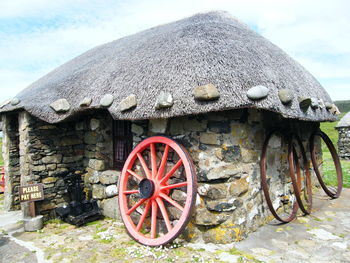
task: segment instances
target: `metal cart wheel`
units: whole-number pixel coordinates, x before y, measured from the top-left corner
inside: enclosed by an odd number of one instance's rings
[[[279,130],[272,130],[267,136],[264,142],[261,155],[260,163],[261,183],[265,198],[270,211],[276,219],[283,223],[287,223],[293,220],[296,216],[299,207],[297,202],[293,202],[292,212],[288,215],[290,216],[282,217],[276,213],[277,212],[273,206],[273,203],[270,197],[269,191],[269,187],[267,181],[266,155],[267,153],[268,144],[271,138],[274,134],[277,134],[281,136],[287,142],[289,141],[286,136],[284,132]]]
[[[310,148],[311,158],[314,170],[321,186],[327,195],[331,197],[332,198],[338,198],[340,195],[342,190],[343,182],[343,178],[341,164],[336,150],[332,142],[328,136],[323,132],[320,130],[316,130],[310,137]],[[333,161],[335,166],[337,176],[338,186],[337,184],[337,189],[336,191],[332,190],[326,186],[323,180],[317,163],[316,156],[315,146],[314,142],[316,136],[317,136],[321,137],[326,144],[331,153]]]
[[[155,136],[146,139],[139,143],[130,154],[125,163],[122,172],[119,184],[119,204],[120,214],[129,235],[139,243],[149,246],[157,246],[164,245],[172,241],[183,231],[191,217],[195,202],[197,186],[195,168],[189,155],[183,147],[171,139],[161,136]]]
[[[310,214],[312,206],[312,187],[309,163],[306,154],[305,149],[299,136],[292,134],[289,138],[288,148],[288,152],[289,168],[293,187],[296,199],[300,208],[304,214]],[[306,178],[303,181],[300,171],[300,167],[297,153],[296,148],[294,144],[294,139],[297,143],[298,147],[299,147],[304,168],[304,173]],[[305,181],[305,192],[306,190],[305,196],[306,204],[305,206],[303,202],[301,196],[302,189],[301,182]],[[297,166],[297,180],[295,177],[295,172],[294,163],[297,163],[296,168]]]

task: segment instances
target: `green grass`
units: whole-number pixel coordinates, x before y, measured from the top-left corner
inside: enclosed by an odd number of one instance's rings
[[[336,186],[337,184],[337,179],[335,170],[333,162],[331,155],[329,151],[324,151],[323,154],[323,176],[324,180],[327,185]],[[350,188],[350,161],[347,161],[341,160],[341,163],[343,175],[343,186],[347,188]]]
[[[321,130],[327,134],[329,136],[333,143],[335,147],[337,146],[338,138],[338,132],[335,128],[336,124],[337,126],[338,121],[334,122],[325,122],[321,123]],[[324,143],[322,145],[322,150],[325,151],[329,151]],[[347,113],[345,112],[346,113],[341,113],[339,116],[339,120]]]
[[[335,186],[337,185],[337,181],[335,169],[331,155],[325,143],[322,143],[323,159],[323,176],[324,180],[327,185]],[[337,149],[338,136],[338,132],[335,128],[338,122],[325,122],[321,124],[321,130],[329,136],[333,143]],[[341,160],[341,164],[343,173],[343,186],[350,189],[350,161]],[[339,117],[340,120],[346,113],[342,113]]]

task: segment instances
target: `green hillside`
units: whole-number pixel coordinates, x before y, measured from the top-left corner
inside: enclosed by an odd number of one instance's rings
[[[350,111],[350,100],[343,100],[341,101],[334,101],[334,102],[338,108],[339,108],[340,112],[345,113]]]

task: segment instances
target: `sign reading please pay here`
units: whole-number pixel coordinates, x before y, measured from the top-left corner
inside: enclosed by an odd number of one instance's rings
[[[21,186],[19,188],[19,196],[20,202],[27,202],[43,200],[44,199],[43,186],[42,184],[33,184],[29,185]]]

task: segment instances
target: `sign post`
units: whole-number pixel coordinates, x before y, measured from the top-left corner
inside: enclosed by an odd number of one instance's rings
[[[19,196],[20,202],[28,202],[29,206],[29,211],[31,218],[36,217],[35,203],[33,202],[38,201],[39,201],[44,199],[43,184],[31,184],[27,185],[24,185],[19,187]]]

